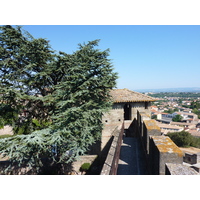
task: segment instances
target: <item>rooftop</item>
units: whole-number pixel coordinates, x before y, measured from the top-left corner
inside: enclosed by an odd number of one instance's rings
[[[157,123],[160,128],[174,129],[180,130],[178,129],[182,129],[184,128],[179,126],[173,125],[163,124],[161,123]]]
[[[200,131],[197,131],[197,129],[192,130],[192,129],[186,131],[189,132],[192,136],[199,137],[200,137]]]
[[[113,98],[114,103],[131,102],[147,102],[156,101],[156,99],[146,95],[136,92],[129,90],[125,88],[126,89],[114,89],[110,91],[111,95]]]
[[[188,123],[180,122],[173,122],[172,120],[171,125],[175,125],[186,126],[191,126],[191,125],[195,126],[195,124]]]
[[[192,113],[180,112],[174,112],[180,115],[185,115],[192,116],[196,116],[196,114]]]

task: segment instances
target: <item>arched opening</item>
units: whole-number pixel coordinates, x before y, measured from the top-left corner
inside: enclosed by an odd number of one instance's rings
[[[124,120],[131,120],[131,104],[125,104],[124,107]]]

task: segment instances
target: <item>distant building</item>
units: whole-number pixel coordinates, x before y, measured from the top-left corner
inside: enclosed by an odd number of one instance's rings
[[[157,117],[157,121],[167,124],[170,124],[172,122],[172,118],[175,116],[174,113],[172,114],[161,112],[163,113],[158,114]]]
[[[182,127],[192,129],[190,128],[194,128],[197,126],[194,124],[182,122],[171,122],[170,125],[174,125],[181,126]]]
[[[171,114],[167,113],[163,113],[165,112],[162,113],[157,115],[157,120],[160,122],[164,123],[169,124],[171,123],[173,118],[177,115],[181,115],[183,117],[182,122],[194,124],[198,124],[199,121],[198,116],[199,115],[195,115],[197,114],[186,112],[188,113],[184,112],[175,112]]]
[[[197,115],[193,113],[180,112],[176,112],[173,114],[177,115],[181,115],[183,118],[183,120],[187,120],[190,119],[194,120],[198,120],[198,115]]]
[[[156,106],[151,106],[151,112],[154,111],[158,111],[158,107]]]
[[[190,133],[192,136],[200,138],[200,133],[199,128],[192,128],[194,129],[190,129],[186,130],[188,129],[185,130]]]
[[[174,125],[166,124],[158,123],[157,125],[160,127],[161,131],[162,134],[165,135],[170,132],[180,132],[184,130],[184,127],[182,127]]]

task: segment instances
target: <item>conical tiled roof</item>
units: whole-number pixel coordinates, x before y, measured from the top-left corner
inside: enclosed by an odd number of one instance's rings
[[[131,102],[145,102],[156,101],[156,99],[152,97],[136,92],[129,90],[125,88],[126,89],[115,89],[111,90],[111,92],[110,93],[113,99],[114,103]]]

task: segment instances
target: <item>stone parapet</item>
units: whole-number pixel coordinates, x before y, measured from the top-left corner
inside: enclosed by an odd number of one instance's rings
[[[147,155],[149,154],[149,141],[151,136],[161,136],[161,131],[159,127],[158,128],[157,124],[155,120],[144,120],[143,123],[143,140],[145,148]]]
[[[141,112],[137,111],[137,125],[139,133],[139,137],[143,140],[143,121],[146,120],[150,120],[150,116],[144,112]]]
[[[153,175],[177,174],[181,174],[181,173],[190,175],[191,174],[198,174],[194,170],[199,171],[199,166],[195,166],[195,170],[188,166],[183,165],[183,153],[179,147],[167,136],[162,136],[160,128],[158,126],[156,121],[151,119],[148,113],[137,111],[137,118],[132,121],[134,122],[127,121],[125,127],[128,127],[128,124],[131,124],[133,132],[137,133],[130,137],[137,137],[141,138],[142,146],[146,156],[146,160],[148,168],[148,174]],[[118,129],[115,135],[114,133],[114,138],[102,170],[100,175],[109,175],[116,174],[117,168],[117,162],[119,158],[119,154],[121,145],[122,137],[124,129],[124,124],[123,127]],[[168,163],[168,165],[165,164]]]
[[[122,125],[117,128],[113,134],[114,135],[114,139],[113,140],[109,151],[106,159],[104,164],[100,175],[116,175],[117,171],[119,158],[121,146],[123,133],[124,133],[124,122]]]
[[[165,175],[199,175],[199,173],[190,167],[182,164],[166,163],[166,170]]]
[[[149,159],[150,163],[151,173],[157,175],[164,175],[165,173],[165,164],[167,163],[182,164],[183,162],[183,153],[169,137],[165,136],[151,136],[149,152]]]

